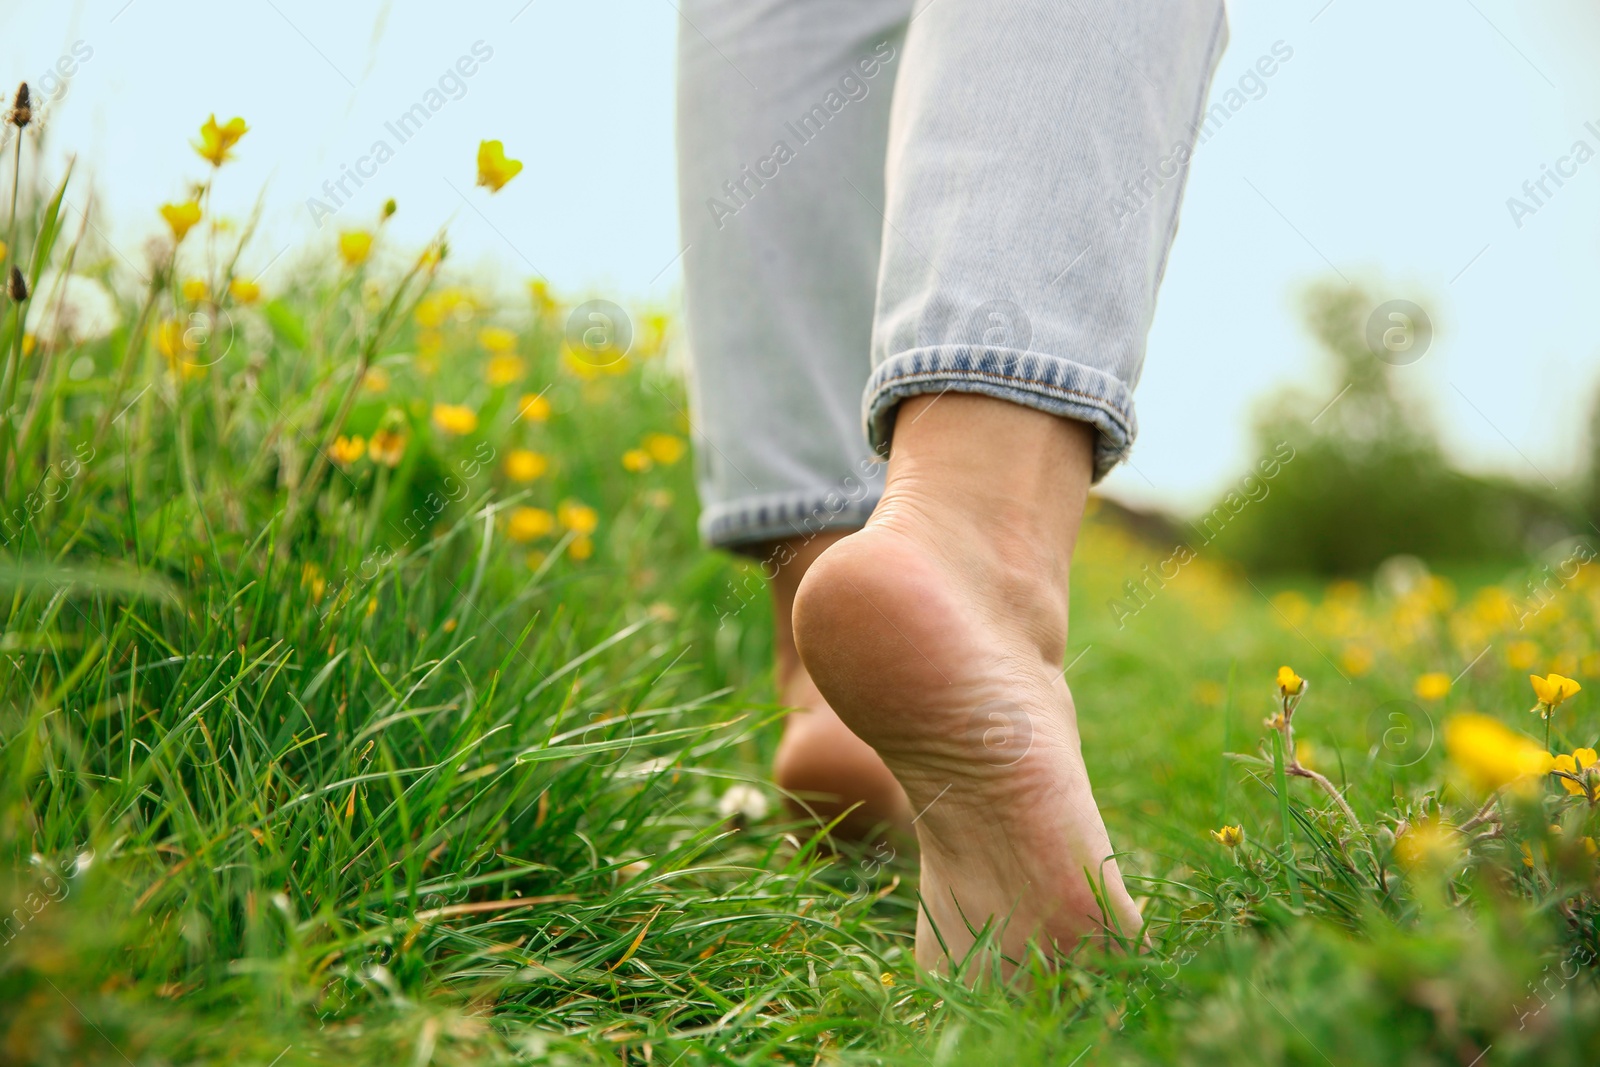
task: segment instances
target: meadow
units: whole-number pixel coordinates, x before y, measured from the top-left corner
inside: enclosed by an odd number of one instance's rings
[[[1599,1036],[1596,715],[1585,681],[1600,677],[1600,582],[1587,541],[1485,578],[1398,561],[1367,582],[1256,577],[1231,564],[1202,533],[1180,546],[1139,535],[1108,506],[1094,510],[1077,553],[1068,667],[1096,789],[1147,923],[1148,948],[1021,960],[1024,983],[1003,989],[976,971],[934,976],[914,968],[915,859],[891,848],[833,848],[817,822],[791,816],[765,775],[784,713],[771,696],[769,608],[757,565],[698,545],[681,331],[667,308],[619,308],[533,281],[510,303],[452,271],[446,235],[424,249],[396,247],[384,230],[397,205],[259,281],[238,268],[251,259],[252,219],[213,218],[207,196],[248,126],[211,119],[196,140],[194,197],[160,208],[161,241],[145,260],[126,258],[62,206],[73,173],[46,183],[15,138],[0,390],[0,584],[0,1062],[23,1064],[978,1064],[1213,1063],[1551,1065],[1592,1061]],[[486,141],[476,195],[492,196],[521,166]]]

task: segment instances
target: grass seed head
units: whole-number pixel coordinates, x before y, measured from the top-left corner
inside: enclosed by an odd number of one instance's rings
[[[19,128],[25,127],[31,122],[33,114],[30,91],[28,85],[25,81],[20,83],[15,95],[13,106],[7,117],[9,122]]]

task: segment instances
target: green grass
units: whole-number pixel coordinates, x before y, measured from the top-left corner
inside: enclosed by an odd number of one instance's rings
[[[674,346],[595,375],[560,357],[560,310],[424,297],[442,283],[381,242],[369,265],[335,270],[307,254],[265,305],[187,301],[180,280],[201,275],[220,294],[239,234],[197,231],[98,341],[21,349],[14,309],[0,330],[17,385],[7,417],[0,714],[0,1062],[13,1063],[1052,1063],[1560,1064],[1592,1061],[1600,1024],[1591,806],[1549,782],[1453,864],[1402,874],[1392,848],[1397,821],[1442,811],[1458,823],[1479,806],[1450,771],[1436,733],[1449,713],[1472,707],[1537,732],[1513,642],[1531,640],[1539,665],[1581,675],[1596,655],[1596,583],[1578,580],[1524,630],[1465,596],[1450,606],[1432,585],[1397,598],[1341,586],[1300,604],[1202,554],[1121,627],[1106,603],[1170,552],[1091,521],[1076,563],[1070,668],[1090,769],[1152,939],[1149,953],[1021,961],[1032,982],[1020,992],[918,973],[911,960],[916,868],[904,857],[828,853],[815,826],[787,820],[763,773],[781,727],[769,684],[770,610],[753,567],[696,545],[690,458],[629,472],[620,458],[652,433],[689,435]],[[1363,823],[1353,828],[1310,782],[1277,774],[1262,719],[1274,711],[1273,672],[1286,661],[1313,681],[1294,723]],[[63,235],[46,196],[24,209],[24,251],[35,282],[49,263],[104,277],[121,270],[111,252]],[[511,508],[558,510],[568,500],[596,509],[591,556],[575,528],[513,543]],[[1427,670],[1456,675],[1484,643],[1492,648],[1441,702],[1415,706],[1401,734],[1383,710]],[[226,325],[179,354],[206,371],[177,374],[152,337],[165,320],[196,313]],[[400,465],[318,463],[338,435],[404,434]],[[523,374],[489,386],[478,330],[489,321],[516,326]],[[1566,749],[1596,739],[1591,693],[1562,707],[1555,728]],[[515,447],[547,455],[551,469],[529,485],[510,481],[502,464]],[[727,819],[717,804],[742,784],[764,793],[768,815]],[[467,404],[478,425],[457,436],[433,426],[434,402]],[[518,419],[521,395],[543,392],[548,420]],[[1237,822],[1247,843],[1229,853],[1207,831]],[[388,376],[382,393],[357,382],[368,362]],[[1372,666],[1357,677],[1338,664],[1363,648]]]

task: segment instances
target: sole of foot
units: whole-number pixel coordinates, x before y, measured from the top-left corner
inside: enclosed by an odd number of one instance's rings
[[[1082,759],[1075,710],[1060,667],[1065,639],[1065,606],[1040,599],[1041,582],[1007,562],[1005,553],[960,537],[886,497],[868,527],[823,552],[800,585],[794,613],[796,642],[809,675],[843,723],[879,755],[903,787],[913,810],[922,870],[915,956],[924,968],[1010,974],[1034,944],[1056,958],[1069,953],[1086,937],[1114,945],[1138,940],[1141,918],[1121,879]],[[968,959],[980,938],[999,959]]]
[[[815,822],[819,826],[834,824],[829,836],[837,843],[890,844],[902,849],[912,839],[911,812],[904,790],[876,752],[850,729],[826,703],[804,674],[786,687],[785,700],[791,707],[774,761],[774,780],[786,792],[786,804],[793,816]]]

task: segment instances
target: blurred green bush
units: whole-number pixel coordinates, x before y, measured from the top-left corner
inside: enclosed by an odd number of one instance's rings
[[[1354,575],[1368,573],[1384,560],[1399,554],[1417,555],[1433,565],[1519,562],[1587,526],[1575,493],[1569,496],[1547,487],[1464,473],[1447,460],[1425,408],[1396,386],[1405,370],[1376,358],[1365,339],[1366,322],[1376,302],[1357,286],[1321,284],[1306,295],[1306,322],[1338,371],[1334,391],[1318,398],[1292,391],[1272,396],[1256,422],[1257,449],[1263,462],[1192,525],[1202,543],[1216,542],[1219,551],[1253,571]]]

